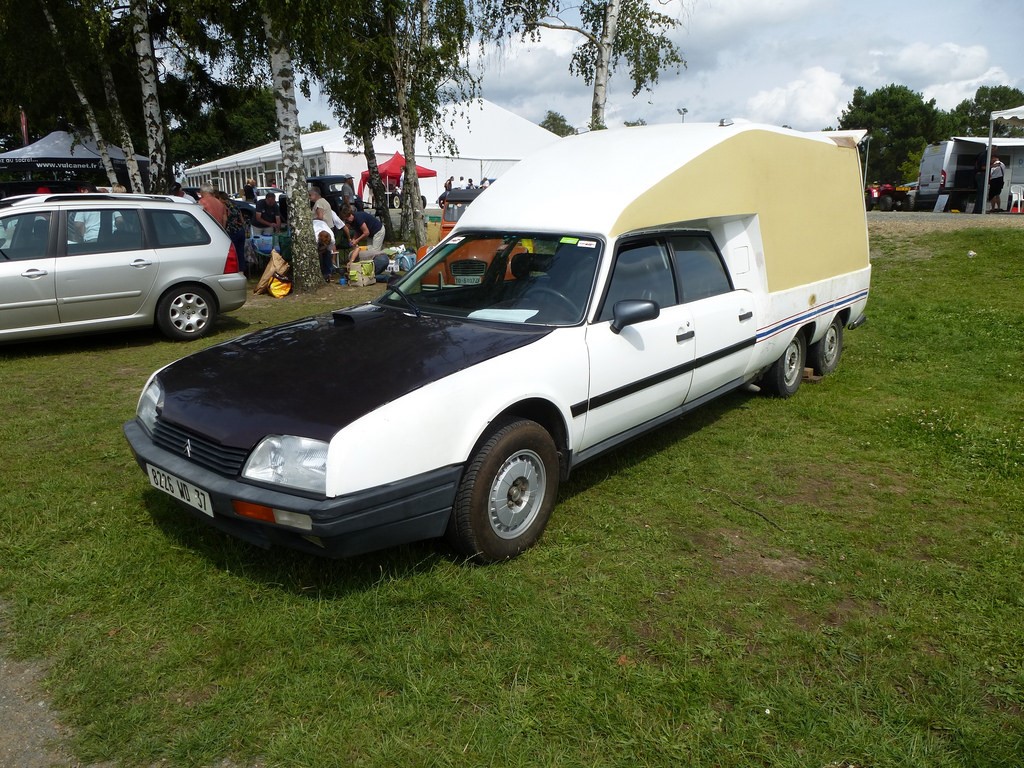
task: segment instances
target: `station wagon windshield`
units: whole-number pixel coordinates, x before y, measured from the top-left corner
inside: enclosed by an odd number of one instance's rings
[[[421,312],[499,322],[550,325],[574,325],[583,319],[591,292],[602,243],[592,236],[485,233],[459,233],[433,250],[398,283],[399,291],[388,292],[378,301],[385,306],[408,308],[409,301]]]

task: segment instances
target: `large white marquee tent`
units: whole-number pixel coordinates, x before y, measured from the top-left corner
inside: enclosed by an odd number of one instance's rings
[[[440,147],[431,147],[425,138],[417,135],[415,163],[438,172],[436,177],[421,180],[421,191],[430,204],[438,198],[448,177],[453,176],[457,187],[461,176],[478,184],[484,178],[495,179],[524,157],[557,140],[558,136],[491,102],[483,101],[451,108],[446,130],[455,143],[457,154],[452,154]],[[209,181],[230,194],[239,192],[248,177],[255,179],[258,186],[273,186],[284,181],[282,155],[279,142],[273,142],[188,169],[184,173],[192,186]],[[343,127],[305,134],[301,138],[306,176],[352,174],[357,180],[367,166],[361,143],[348,141]],[[397,152],[402,152],[401,139],[394,136],[377,136],[372,144],[379,164]]]

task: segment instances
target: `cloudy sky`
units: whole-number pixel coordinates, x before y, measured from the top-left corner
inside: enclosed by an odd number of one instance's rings
[[[610,127],[641,118],[650,124],[679,121],[678,108],[686,108],[686,121],[717,121],[722,117],[741,118],[811,130],[834,126],[858,85],[870,91],[892,83],[906,85],[945,110],[974,95],[980,85],[1005,85],[1024,89],[1024,2],[1020,0],[923,0],[917,3],[894,0],[674,0],[669,10],[683,22],[673,36],[688,66],[679,73],[666,72],[651,92],[632,97],[627,71],[612,77],[606,120]],[[568,74],[568,58],[579,39],[568,33],[545,31],[543,40],[537,45],[516,44],[506,55],[491,54],[483,60],[483,97],[532,121],[540,123],[549,109],[561,113],[573,126],[584,127],[589,121],[591,89]],[[300,103],[300,122],[305,125],[315,119],[336,125],[323,101]]]

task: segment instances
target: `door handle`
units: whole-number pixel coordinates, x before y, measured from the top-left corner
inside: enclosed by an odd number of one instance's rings
[[[20,276],[32,279],[37,279],[44,276],[49,273],[45,270],[34,268],[30,268],[23,272]]]
[[[677,343],[681,343],[687,340],[691,339],[695,337],[695,332],[692,330],[688,331],[677,333],[676,338]]]
[[[752,311],[746,311],[740,313],[738,318],[740,322],[752,319],[753,315]]]
[[[149,266],[154,262],[144,259],[134,259],[129,265],[136,268],[141,268]]]

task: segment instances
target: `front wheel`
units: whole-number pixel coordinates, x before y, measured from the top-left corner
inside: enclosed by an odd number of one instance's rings
[[[842,352],[843,342],[843,323],[837,315],[831,322],[823,337],[808,349],[808,364],[817,375],[823,376],[834,372],[838,366]]]
[[[481,563],[491,563],[513,558],[536,543],[546,526],[552,512],[559,485],[559,464],[557,450],[548,432],[537,423],[524,419],[507,424],[491,434],[471,459],[460,485],[446,535],[452,546],[459,552]]]
[[[787,398],[795,394],[801,385],[806,355],[806,347],[804,337],[798,333],[788,345],[780,358],[774,362],[762,376],[759,383],[762,391],[771,396],[782,398]]]
[[[156,321],[160,330],[169,338],[181,341],[202,337],[211,329],[216,315],[216,306],[212,296],[208,290],[197,285],[172,289],[160,299],[156,311]]]

